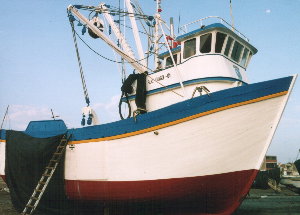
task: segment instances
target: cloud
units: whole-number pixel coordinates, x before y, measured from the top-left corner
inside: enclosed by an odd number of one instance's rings
[[[106,122],[110,122],[115,121],[120,119],[118,111],[118,107],[120,96],[121,95],[116,95],[112,97],[111,98],[107,103],[97,103],[94,105],[92,105],[92,107],[96,112],[98,116],[100,123],[102,124]]]
[[[27,126],[30,121],[40,120],[51,119],[51,112],[49,108],[44,107],[40,107],[28,105],[10,105],[9,108],[7,116],[3,124],[3,128],[8,129],[21,130],[25,130]]]
[[[47,120],[51,120],[52,118],[51,110],[49,107],[45,107],[30,105],[10,105],[7,116],[3,124],[3,128],[6,129],[20,130],[22,131],[26,129],[30,121]],[[110,98],[109,102],[97,103],[91,107],[95,110],[99,120],[100,124],[120,120],[118,109],[118,106],[120,97],[121,96],[117,95]],[[77,127],[77,122],[74,121],[74,118],[71,117],[70,119],[66,118],[64,121],[68,127]],[[60,113],[55,113],[53,114],[61,116]],[[2,123],[2,116],[1,121]]]
[[[270,14],[271,13],[271,9],[266,9],[265,12],[266,14]]]

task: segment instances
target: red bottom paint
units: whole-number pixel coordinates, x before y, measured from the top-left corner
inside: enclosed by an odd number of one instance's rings
[[[141,181],[89,181],[65,180],[66,192],[70,199],[85,201],[96,201],[108,205],[113,205],[114,209],[120,206],[120,209],[135,207],[143,207],[147,205],[153,208],[158,207],[161,214],[174,215],[180,215],[187,214],[191,215],[210,214],[231,214],[236,210],[248,192],[257,174],[258,170],[247,170],[214,175],[187,178]]]

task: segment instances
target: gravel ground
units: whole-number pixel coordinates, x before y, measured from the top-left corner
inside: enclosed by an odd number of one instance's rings
[[[266,190],[256,189],[251,189],[249,194],[243,202],[239,208],[234,214],[235,215],[293,215],[300,215],[300,195],[284,187],[281,187],[281,192],[279,193],[271,189]]]
[[[278,193],[270,189],[269,190],[251,189],[249,194],[243,202],[239,208],[234,214],[235,215],[289,215],[300,215],[300,195],[293,192],[283,187],[282,188],[282,192]],[[0,215],[19,215],[13,207],[11,202],[9,192],[4,182],[0,178]],[[74,215],[86,215],[95,214],[97,213],[85,210],[81,210],[77,208],[76,212],[82,211],[78,213],[74,213]]]

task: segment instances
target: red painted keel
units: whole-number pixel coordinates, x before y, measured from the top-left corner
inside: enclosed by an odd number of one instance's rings
[[[86,201],[95,201],[104,203],[108,205],[113,204],[115,207],[121,204],[123,209],[125,203],[126,207],[149,204],[153,207],[160,207],[164,214],[172,215],[195,214],[231,214],[237,209],[241,202],[248,192],[257,174],[258,170],[247,170],[214,175],[185,178],[173,179],[142,181],[87,181],[65,180],[67,196],[72,199]]]

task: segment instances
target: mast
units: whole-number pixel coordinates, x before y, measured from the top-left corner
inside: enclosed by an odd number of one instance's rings
[[[154,35],[154,63],[155,67],[154,69],[158,68],[159,64],[158,65],[159,57],[158,59],[159,42],[159,21],[161,9],[161,0],[156,0],[156,11],[155,18]]]

